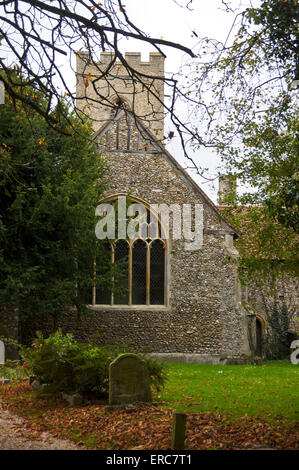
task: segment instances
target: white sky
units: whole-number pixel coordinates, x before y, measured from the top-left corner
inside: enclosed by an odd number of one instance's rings
[[[201,37],[207,37],[225,41],[235,15],[226,12],[220,0],[193,0],[189,11],[185,6],[188,0],[177,0],[183,7],[178,6],[173,0],[128,0],[124,2],[128,14],[135,24],[153,37],[161,38],[178,43],[195,50],[198,39],[192,34],[193,30]],[[201,166],[209,169],[209,174],[215,176],[221,159],[211,150],[203,147],[191,155],[194,160],[200,162]],[[185,54],[170,48],[162,48],[167,56],[165,63],[165,72],[178,72]],[[137,41],[123,39],[121,47],[123,51],[141,52],[143,60],[148,60],[148,53],[154,50],[152,46],[141,43]],[[210,184],[190,170],[191,175],[214,202],[217,202],[218,178]],[[184,168],[188,165],[184,158],[183,153],[175,137],[167,147],[173,156],[181,163]],[[248,5],[250,0],[232,0],[227,2],[231,7],[244,9]],[[166,122],[166,134],[167,132],[167,120]]]

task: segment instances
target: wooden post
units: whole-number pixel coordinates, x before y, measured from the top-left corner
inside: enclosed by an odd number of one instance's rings
[[[184,448],[185,432],[186,418],[186,414],[179,412],[175,412],[173,415],[172,439],[171,448],[173,450],[183,450]]]

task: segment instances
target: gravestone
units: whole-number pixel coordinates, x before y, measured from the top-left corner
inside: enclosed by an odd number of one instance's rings
[[[112,362],[109,367],[109,405],[120,405],[138,402],[152,402],[148,368],[146,362],[141,359],[135,354],[123,354]]]
[[[0,340],[0,364],[5,364],[5,346],[3,342],[3,341]]]

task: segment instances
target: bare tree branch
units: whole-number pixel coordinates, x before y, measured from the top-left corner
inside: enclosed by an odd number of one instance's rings
[[[179,134],[186,156],[184,133],[188,134],[191,130],[176,114],[175,107],[177,90],[177,80],[160,75],[154,76],[140,71],[138,67],[129,64],[119,46],[120,38],[131,38],[152,45],[155,50],[165,57],[165,48],[175,49],[194,58],[194,52],[186,46],[159,38],[154,38],[147,34],[134,24],[121,0],[107,0],[100,2],[92,0],[53,0],[44,2],[37,0],[0,0],[0,24],[1,48],[8,53],[8,65],[2,57],[0,64],[6,89],[13,99],[21,101],[25,106],[30,106],[47,120],[49,124],[59,130],[59,124],[53,117],[53,108],[62,97],[67,98],[72,107],[83,97],[78,98],[61,65],[60,55],[67,56],[73,71],[76,72],[73,66],[73,58],[79,50],[87,50],[93,64],[97,70],[97,76],[93,77],[92,84],[96,97],[89,100],[116,110],[115,104],[96,87],[100,80],[116,79],[113,68],[118,61],[123,65],[130,80],[147,90],[149,101],[154,100],[158,101],[162,108],[162,112],[168,112],[172,122]],[[39,108],[39,103],[32,102],[23,94],[15,90],[15,75],[10,73],[11,67],[19,74],[18,89],[22,89],[22,81],[32,83],[48,97],[48,107]],[[172,96],[170,107],[164,104],[164,97],[159,96],[153,81],[164,82]],[[100,53],[102,52],[112,52],[110,64],[104,67],[100,63]],[[140,119],[151,120],[149,113],[143,116],[134,109],[134,99],[132,114]],[[110,89],[117,93],[112,81],[109,85]],[[192,2],[188,2],[188,8]]]

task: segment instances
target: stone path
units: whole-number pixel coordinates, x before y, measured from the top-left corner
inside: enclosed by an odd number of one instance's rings
[[[57,438],[46,432],[41,433],[38,439],[32,439],[28,430],[26,429],[25,422],[22,418],[14,415],[10,411],[4,410],[0,401],[0,451],[3,450],[81,450],[85,448],[82,446],[78,446],[67,440]]]

